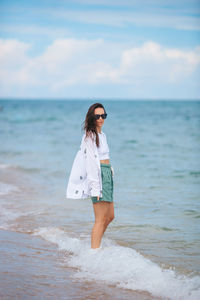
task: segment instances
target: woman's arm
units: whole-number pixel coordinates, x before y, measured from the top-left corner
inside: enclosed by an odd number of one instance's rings
[[[95,154],[95,141],[93,141],[91,137],[87,137],[85,140],[84,145],[84,150],[86,165],[87,178],[88,180],[89,190],[91,191],[91,195],[92,197],[96,197],[100,196],[100,188],[99,175],[99,171],[98,167],[97,158]]]

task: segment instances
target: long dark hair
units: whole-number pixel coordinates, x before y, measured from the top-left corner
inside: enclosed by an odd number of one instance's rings
[[[98,133],[96,127],[96,120],[94,116],[94,112],[96,108],[102,108],[104,109],[104,113],[106,113],[104,106],[100,103],[95,103],[90,106],[86,115],[85,121],[82,123],[84,123],[83,130],[87,131],[86,132],[86,137],[90,136],[91,138],[94,133],[96,136],[96,144],[98,148],[99,146],[99,138]]]

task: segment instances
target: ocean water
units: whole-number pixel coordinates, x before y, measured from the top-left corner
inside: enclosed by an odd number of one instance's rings
[[[63,268],[70,273],[67,283],[73,291],[73,296],[62,286],[60,299],[128,299],[200,299],[200,293],[200,101],[100,101],[105,107],[108,116],[102,129],[106,134],[110,150],[110,162],[114,169],[114,196],[115,218],[108,227],[102,239],[102,250],[95,252],[90,250],[90,236],[94,220],[93,208],[91,199],[70,200],[65,198],[66,187],[74,158],[79,148],[83,132],[81,128],[89,107],[94,101],[75,100],[71,101],[37,100],[0,100],[0,174],[0,230],[7,233],[4,243],[9,241],[14,233],[42,242],[47,242],[46,247],[59,254],[59,265],[56,275],[63,273]],[[56,288],[48,277],[49,270],[45,272],[46,290],[55,288],[50,297],[56,296]],[[32,295],[40,299],[37,284],[32,286]],[[13,283],[4,278],[4,286],[0,295]],[[51,256],[50,263],[58,257]],[[48,259],[43,251],[42,259]],[[35,280],[29,273],[31,283]],[[2,272],[7,273],[6,265]],[[22,290],[20,296],[27,294]],[[42,276],[39,284],[43,282]]]

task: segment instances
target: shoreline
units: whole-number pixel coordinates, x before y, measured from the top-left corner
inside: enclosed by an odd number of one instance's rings
[[[108,300],[115,299],[129,299],[140,300],[161,299],[144,292],[138,292],[126,289],[119,288],[114,285],[87,280],[81,280],[72,278],[73,273],[78,271],[76,268],[71,268],[66,265],[65,258],[66,252],[59,251],[57,246],[39,237],[24,233],[6,230],[0,230],[0,241],[1,247],[0,256],[2,262],[1,269],[0,298],[7,299],[17,298],[22,299],[26,296],[30,298],[45,299],[45,298],[71,299],[104,299]]]

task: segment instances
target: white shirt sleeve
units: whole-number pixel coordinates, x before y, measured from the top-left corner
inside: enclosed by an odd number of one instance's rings
[[[89,189],[92,197],[99,196],[100,196],[100,191],[99,172],[98,165],[96,159],[97,161],[97,157],[95,153],[95,140],[91,140],[93,139],[91,137],[87,137],[84,142],[85,148],[84,147],[86,165],[86,169],[88,182]]]

